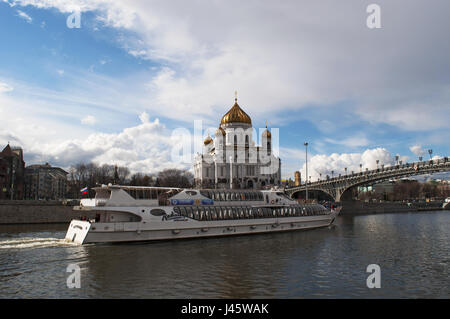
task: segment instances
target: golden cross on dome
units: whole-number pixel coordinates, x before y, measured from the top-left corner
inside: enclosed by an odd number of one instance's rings
[[[268,126],[268,121],[267,120],[265,121],[266,127],[267,129]]]
[[[237,102],[237,91],[235,91],[235,102]]]

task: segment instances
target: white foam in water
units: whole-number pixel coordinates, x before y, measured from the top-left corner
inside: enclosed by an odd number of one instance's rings
[[[66,239],[50,238],[42,238],[27,237],[23,238],[19,238],[8,240],[0,240],[0,249],[12,249],[33,248],[37,248],[58,247],[63,247],[78,246],[78,244],[71,242],[64,240]]]

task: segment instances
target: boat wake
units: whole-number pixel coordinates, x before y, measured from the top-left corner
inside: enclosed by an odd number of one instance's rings
[[[23,238],[19,238],[8,240],[0,240],[0,250],[5,249],[14,249],[35,248],[61,247],[79,246],[78,244],[71,242],[66,241],[65,239],[51,238],[44,238],[27,237]]]

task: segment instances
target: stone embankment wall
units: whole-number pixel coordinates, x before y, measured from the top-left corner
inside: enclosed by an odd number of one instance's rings
[[[73,219],[81,216],[85,216],[89,218],[94,218],[96,214],[72,210],[74,206],[69,206],[63,205],[61,201],[16,201],[2,200],[0,203],[0,224],[27,224],[50,223],[68,223]]]
[[[426,203],[425,202],[411,203],[409,206],[408,203],[394,202],[368,203],[359,201],[347,202],[342,202],[341,204],[343,207],[341,213],[342,215],[359,214],[372,214],[410,212],[423,211],[442,210],[443,201],[438,201]]]

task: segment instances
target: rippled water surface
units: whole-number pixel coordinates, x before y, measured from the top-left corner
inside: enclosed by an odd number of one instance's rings
[[[0,226],[0,298],[255,298],[328,298],[332,297],[389,298],[450,298],[450,274],[450,212],[423,212],[360,216],[340,216],[335,227],[307,231],[219,238],[132,244],[108,244],[80,246],[63,242],[67,225],[44,225]],[[381,289],[368,289],[366,285],[366,267],[370,264],[378,264],[381,268]],[[66,272],[68,264],[78,264],[81,269],[81,288],[67,288],[66,281],[70,273]]]

